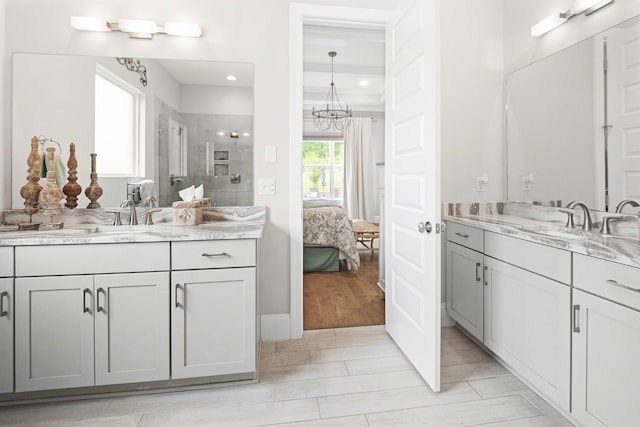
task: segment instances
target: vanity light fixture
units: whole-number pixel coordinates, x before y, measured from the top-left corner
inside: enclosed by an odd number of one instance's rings
[[[162,27],[153,21],[137,19],[120,19],[112,21],[105,18],[80,16],[71,16],[70,23],[74,29],[84,31],[118,31],[128,33],[130,38],[136,38],[151,39],[156,34],[165,34],[173,36],[194,37],[200,37],[202,34],[202,29],[198,24],[177,22],[166,22]]]
[[[236,81],[237,79],[238,78],[234,75],[227,75],[226,78],[228,81]]]
[[[535,25],[531,27],[531,34],[534,38],[540,36],[550,31],[569,20],[569,19],[582,13],[588,16],[589,15],[614,2],[614,0],[576,0],[573,4],[570,9],[565,11],[556,13],[544,19]]]
[[[239,137],[239,133],[236,131],[231,131],[229,134],[230,137],[234,139],[238,139]]]
[[[570,16],[570,11],[565,11],[567,12],[562,12],[551,15],[541,21],[535,25],[531,27],[531,34],[534,38],[542,35],[554,29],[568,20]]]

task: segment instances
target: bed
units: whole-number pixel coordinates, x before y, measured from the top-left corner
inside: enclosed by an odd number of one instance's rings
[[[324,200],[303,201],[303,272],[320,271],[339,271],[341,262],[347,269],[358,268],[360,262],[353,231],[351,223],[342,207],[336,202]]]

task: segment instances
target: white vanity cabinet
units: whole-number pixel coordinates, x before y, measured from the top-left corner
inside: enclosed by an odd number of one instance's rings
[[[447,225],[446,262],[446,270],[445,274],[446,286],[446,303],[447,313],[466,330],[479,340],[483,341],[483,327],[484,323],[483,312],[483,269],[484,265],[483,254],[483,230],[451,222]]]
[[[169,379],[169,311],[169,243],[136,243],[56,246],[28,246],[16,248],[16,300],[15,304],[16,358],[15,370],[16,392],[98,385],[115,384]]]
[[[180,378],[249,373],[256,373],[256,241],[252,239],[194,242],[172,242],[171,310],[172,314],[171,336],[172,378]]]
[[[0,393],[12,392],[14,389],[13,374],[14,352],[14,299],[13,258],[13,247],[0,247]]]
[[[485,232],[485,280],[487,285],[484,294],[484,344],[546,397],[568,412],[570,405],[570,374],[571,350],[570,343],[571,271],[571,253],[561,250],[490,232]]]
[[[638,400],[640,389],[640,269],[575,254],[574,259],[573,326],[572,376],[573,380],[572,414],[583,426],[627,426],[636,425],[640,419],[640,406]]]

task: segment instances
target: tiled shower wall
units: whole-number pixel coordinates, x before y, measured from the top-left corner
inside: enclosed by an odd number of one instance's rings
[[[159,197],[161,206],[170,206],[173,201],[179,200],[178,191],[191,185],[198,186],[203,183],[205,197],[210,197],[214,206],[249,206],[253,204],[253,121],[251,116],[204,114],[179,114],[165,104],[160,108],[158,132],[159,170]],[[187,175],[174,178],[173,186],[169,175],[168,147],[169,141],[168,132],[159,130],[168,128],[169,116],[186,122],[187,146]],[[238,138],[231,138],[230,132],[238,132]],[[233,179],[232,175],[239,175],[239,179]],[[214,159],[214,151],[219,159]]]

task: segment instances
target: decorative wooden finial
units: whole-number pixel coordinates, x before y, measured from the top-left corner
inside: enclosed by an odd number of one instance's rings
[[[68,182],[63,186],[63,191],[66,196],[66,202],[65,206],[70,209],[74,209],[78,206],[77,202],[79,193],[81,195],[81,186],[77,182],[77,165],[78,165],[75,153],[75,143],[70,143],[70,155],[67,163],[68,171]]]
[[[31,152],[27,159],[28,171],[27,179],[28,183],[21,187],[20,194],[25,200],[24,205],[25,205],[24,212],[30,215],[38,212],[39,206],[39,197],[43,187],[39,184],[40,176],[40,169],[41,159],[38,148],[39,140],[38,136],[33,136],[31,142]]]
[[[103,189],[98,183],[97,179],[98,177],[96,171],[96,161],[97,153],[91,153],[91,172],[90,177],[91,181],[89,185],[85,190],[85,194],[90,201],[89,206],[88,204],[87,209],[92,209],[101,207],[97,200],[101,197],[103,193]]]
[[[55,153],[55,148],[51,147],[47,147],[45,156],[47,168],[46,181],[46,187],[41,191],[41,196],[43,207],[43,213],[51,215],[51,214],[55,214],[60,212],[59,202],[64,198],[62,190],[58,187],[56,182]]]

